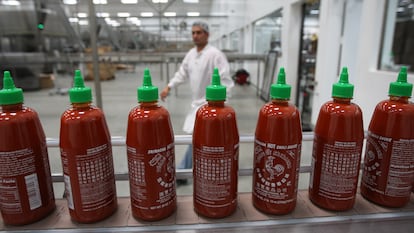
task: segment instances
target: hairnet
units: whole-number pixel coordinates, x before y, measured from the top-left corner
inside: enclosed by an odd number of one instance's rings
[[[202,28],[205,32],[209,33],[209,27],[207,23],[202,21],[197,21],[193,23],[192,26],[198,26]]]

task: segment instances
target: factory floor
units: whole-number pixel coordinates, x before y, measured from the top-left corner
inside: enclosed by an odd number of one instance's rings
[[[240,194],[238,208],[235,214],[223,219],[210,219],[197,215],[192,209],[192,179],[185,185],[177,186],[178,206],[176,213],[165,220],[154,222],[146,222],[134,219],[130,216],[129,191],[129,185],[126,179],[117,181],[117,191],[119,206],[118,212],[106,220],[90,225],[78,224],[70,220],[66,206],[66,201],[62,199],[64,184],[60,182],[54,182],[54,189],[58,207],[55,213],[40,222],[23,227],[15,228],[0,228],[4,232],[24,232],[29,229],[33,232],[109,232],[224,232],[273,232],[278,229],[287,232],[376,232],[412,232],[414,215],[414,194],[407,207],[399,209],[383,208],[367,201],[358,194],[356,205],[352,210],[344,212],[334,212],[321,209],[310,202],[307,193],[309,178],[309,172],[300,173],[299,180],[299,189],[297,206],[291,214],[278,216],[264,214],[255,209],[251,202],[252,179],[249,172],[239,176],[238,190]],[[167,77],[161,77],[162,72],[159,64],[135,65],[130,69],[116,72],[115,79],[101,82],[103,108],[111,136],[125,137],[129,110],[137,105],[136,88],[142,84],[142,77],[144,68],[148,67],[152,75],[153,85],[158,86],[160,91],[164,88],[167,82]],[[34,108],[38,113],[47,138],[59,139],[60,115],[69,107],[69,97],[65,92],[71,87],[72,75],[58,75],[54,81],[55,87],[51,89],[43,89],[36,91],[28,91],[24,93],[25,105]],[[253,136],[255,131],[259,109],[266,103],[258,97],[256,87],[252,85],[236,85],[227,104],[233,107],[236,113],[239,132],[241,136]],[[187,83],[172,91],[165,102],[160,102],[170,113],[173,128],[175,135],[185,135],[182,128],[185,117],[190,107],[191,97]],[[252,137],[247,142],[240,143],[239,158],[239,169],[251,169],[253,165],[253,148]],[[125,145],[113,146],[113,154],[116,174],[127,174],[128,170]],[[59,148],[55,146],[49,146],[48,151],[52,173],[58,175],[62,173]],[[307,137],[302,144],[301,166],[309,169],[311,159],[312,141]],[[177,164],[181,161],[187,146],[180,144],[175,147]],[[91,87],[95,96],[94,82],[87,80],[86,85]]]

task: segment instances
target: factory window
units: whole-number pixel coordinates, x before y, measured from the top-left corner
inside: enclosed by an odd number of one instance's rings
[[[385,24],[382,47],[382,52],[380,57],[379,66],[381,70],[398,71],[401,66],[406,66],[409,72],[414,72],[414,4],[414,0],[389,0],[387,3]]]
[[[280,49],[280,47],[282,24],[282,10],[280,9],[266,16],[265,17],[254,22],[254,37],[253,52],[257,54],[262,54],[266,53],[270,50]]]

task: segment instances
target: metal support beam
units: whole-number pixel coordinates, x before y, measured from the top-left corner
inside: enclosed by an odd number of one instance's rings
[[[103,109],[102,103],[101,82],[100,84],[99,69],[98,57],[97,46],[97,36],[96,17],[95,10],[93,2],[93,0],[89,0],[89,24],[91,45],[92,49],[92,53],[93,61],[92,60],[93,68],[93,72],[94,80],[96,105],[101,109]]]

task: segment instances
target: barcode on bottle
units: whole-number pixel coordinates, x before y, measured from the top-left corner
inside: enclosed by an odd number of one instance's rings
[[[41,207],[42,203],[37,175],[35,173],[27,176],[25,176],[25,180],[27,192],[30,208],[32,210]]]

